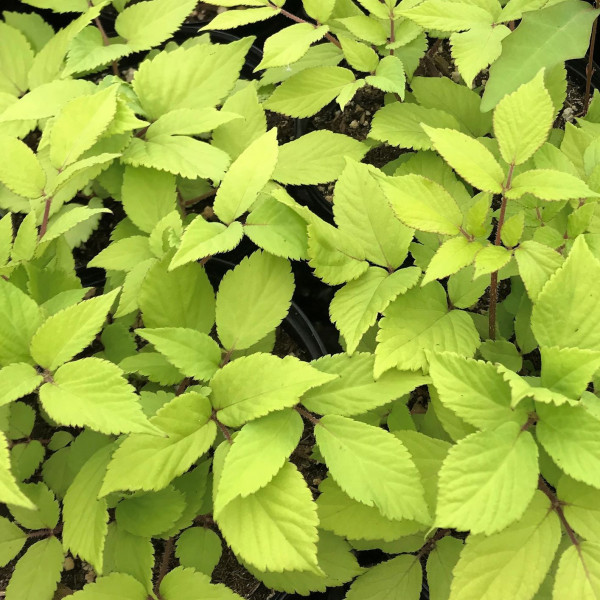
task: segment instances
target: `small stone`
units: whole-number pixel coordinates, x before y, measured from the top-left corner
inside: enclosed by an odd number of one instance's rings
[[[74,569],[75,564],[73,558],[69,556],[66,556],[64,560],[63,567],[64,571],[70,571]]]
[[[574,111],[572,107],[569,107],[565,108],[562,114],[563,117],[566,122],[571,122],[571,124],[574,120]]]
[[[370,117],[372,113],[370,112],[372,111],[367,111],[369,110],[365,111],[365,115],[368,117],[369,115]]]
[[[353,120],[349,125],[349,126],[351,129],[355,129],[358,128],[359,124],[360,123],[356,120]]]
[[[456,83],[460,83],[461,79],[461,76],[459,72],[455,70],[451,74],[451,79]]]
[[[314,486],[318,486],[322,482],[322,478],[316,477],[317,478],[313,478],[312,482]]]

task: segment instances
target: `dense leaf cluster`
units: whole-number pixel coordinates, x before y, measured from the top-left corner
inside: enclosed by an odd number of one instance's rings
[[[564,60],[584,56],[596,11],[580,0],[422,0],[303,0],[304,17],[289,14],[279,0],[213,0],[224,9],[206,28],[229,29],[285,14],[296,22],[267,39],[255,81],[240,77],[253,37],[217,45],[204,33],[178,44],[170,39],[196,4],[195,0],[26,0],[35,7],[76,14],[69,25],[56,32],[36,13],[4,12],[0,27],[0,465],[0,563],[12,569],[6,600],[51,600],[60,590],[65,558],[76,557],[88,570],[88,584],[71,595],[77,600],[233,600],[241,596],[210,579],[226,544],[244,567],[268,588],[304,594],[351,582],[346,600],[417,600],[426,573],[432,600],[587,600],[600,597],[600,102],[597,94],[578,120],[557,128],[568,88]],[[306,261],[322,281],[337,288],[329,309],[345,351],[308,362],[278,346],[295,287],[290,261]],[[365,141],[321,129],[282,143],[265,110],[304,119],[335,101],[342,110],[367,85],[387,94]],[[335,183],[331,223],[293,199],[294,186]],[[205,270],[212,257],[242,247],[245,237],[257,247],[213,285]],[[445,43],[457,71],[430,78],[416,70]],[[379,169],[363,161],[370,148],[384,144],[403,149],[401,156]],[[388,558],[370,569],[358,566],[357,550],[381,549]],[[102,290],[82,285],[83,266],[106,271]],[[82,249],[93,248],[99,227],[110,227],[110,240],[81,265]],[[298,469],[298,452],[308,447],[321,478]],[[116,9],[115,34],[107,35],[99,15]],[[121,59],[133,60],[131,71],[122,72]]]

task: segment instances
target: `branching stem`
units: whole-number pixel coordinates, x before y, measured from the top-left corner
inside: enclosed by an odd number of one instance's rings
[[[576,548],[577,552],[581,555],[580,543],[576,536],[574,531],[567,521],[562,508],[563,505],[554,492],[550,488],[544,479],[540,475],[538,482],[538,489],[542,491],[549,499],[551,503],[551,508],[555,511],[565,530],[571,542]]]
[[[299,406],[296,406],[295,409],[298,413],[309,421],[314,425],[318,425],[319,423],[319,419],[315,417],[309,412],[303,408]]]

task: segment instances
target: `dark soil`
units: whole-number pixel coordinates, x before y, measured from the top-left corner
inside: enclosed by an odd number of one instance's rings
[[[564,129],[567,122],[573,123],[576,117],[583,115],[584,109],[584,104],[585,82],[575,75],[567,72],[567,94],[563,107],[553,125],[554,128]]]
[[[297,133],[297,120],[282,114],[276,113],[269,111],[265,111],[267,120],[267,130],[276,127],[278,131],[277,135],[278,141],[280,145],[287,143],[296,139]]]

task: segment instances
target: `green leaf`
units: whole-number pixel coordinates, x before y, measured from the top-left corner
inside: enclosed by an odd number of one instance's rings
[[[97,254],[88,264],[89,267],[95,267],[102,268],[106,270],[131,271],[138,264],[154,257],[149,245],[149,237],[142,235],[134,235],[113,242],[106,248]]]
[[[222,180],[230,161],[228,155],[221,150],[205,142],[186,136],[159,135],[147,141],[137,138],[132,139],[122,156],[122,161],[129,166],[151,168],[181,176],[188,179],[205,178],[216,180]]]
[[[19,443],[14,445],[11,450],[11,464],[13,473],[16,479],[22,481],[29,479],[39,468],[45,457],[45,449],[40,442],[36,440],[32,440],[24,443]]]
[[[107,503],[105,499],[98,499],[98,494],[100,490],[113,449],[113,445],[107,445],[100,449],[86,462],[69,487],[63,501],[63,517],[64,525],[62,538],[65,550],[70,552],[91,564],[98,573],[103,573],[103,555],[109,520]]]
[[[523,211],[521,211],[507,219],[504,223],[501,234],[501,240],[504,245],[510,248],[517,246],[523,234],[525,217]]]
[[[430,591],[430,595],[439,600],[448,600],[450,595],[450,590],[453,579],[453,571],[463,548],[463,541],[447,536],[437,542],[427,558],[427,563],[426,567],[428,583]]]
[[[323,357],[310,363],[316,368],[326,373],[337,374],[339,378],[309,391],[302,396],[302,404],[311,411],[320,414],[336,414],[344,416],[360,415],[392,401],[429,382],[429,378],[416,373],[393,370],[387,372],[375,381],[373,377],[374,355],[359,352],[351,356],[344,354]]]
[[[83,96],[72,100],[64,106],[52,127],[49,139],[50,147],[50,160],[52,165],[60,170],[73,163],[96,142],[102,133],[106,130],[116,114],[116,102],[117,86],[110,87],[90,96]]]
[[[597,197],[600,195],[590,189],[582,180],[567,173],[549,169],[533,169],[519,174],[513,179],[511,187],[506,193],[506,197],[510,199],[516,199],[521,197],[525,194],[531,194],[541,199],[551,201]]]
[[[409,244],[414,233],[396,219],[393,211],[383,192],[372,175],[373,170],[366,165],[348,160],[335,188],[333,212],[337,226],[360,243],[368,260],[380,266],[393,269],[400,267],[406,258]]]
[[[42,320],[41,310],[32,299],[13,284],[0,278],[0,365],[5,366],[17,362],[33,363],[29,351],[30,341]]]
[[[128,575],[135,578],[138,582],[143,583],[149,593],[152,588],[152,570],[154,563],[154,549],[150,539],[132,535],[114,522],[109,524],[104,549],[104,567],[102,573],[106,575],[117,573]]]
[[[223,277],[218,290],[216,304],[216,314],[217,332],[223,347],[229,351],[246,349],[262,339],[279,325],[288,312],[294,288],[294,280],[289,261],[258,251],[243,260]],[[240,290],[245,290],[241,297]]]
[[[118,34],[127,41],[127,45],[134,51],[146,50],[160,44],[171,37],[195,7],[194,0],[152,0],[140,6],[134,5],[129,6],[119,13],[115,22],[115,29]]]
[[[225,539],[234,552],[247,562],[261,570],[280,572],[286,570],[317,571],[317,531],[318,519],[311,493],[298,470],[290,463],[286,463],[277,475],[264,487],[245,498],[239,497],[231,501],[221,512],[217,520],[220,529]]]
[[[429,263],[427,270],[421,284],[423,286],[432,281],[441,279],[448,276],[456,273],[465,267],[471,265],[482,249],[481,243],[469,241],[465,236],[460,236],[448,239],[443,243],[434,255]]]
[[[273,174],[278,160],[277,129],[274,128],[250,144],[246,150],[232,163],[218,190],[213,207],[216,214],[221,221],[228,224],[232,222],[246,212],[254,202]],[[258,156],[260,158],[259,162],[255,161]]]
[[[453,116],[444,111],[432,108],[426,108],[417,104],[394,102],[378,110],[375,114],[373,119],[369,137],[396,146],[418,150],[426,150],[432,147],[430,139],[423,129],[422,125],[433,127],[459,129],[459,123]]]
[[[334,66],[323,66],[305,69],[295,74],[278,86],[270,97],[263,105],[265,109],[285,114],[289,116],[300,118],[312,116],[329,103],[339,94],[346,85],[356,80],[351,70]]]
[[[407,10],[400,10],[399,14],[412,20],[422,27],[428,29],[440,30],[445,32],[460,31],[471,28],[475,26],[492,25],[494,21],[494,15],[484,8],[475,3],[463,2],[453,2],[452,11],[448,11],[448,5],[442,0],[426,0],[416,6]]]
[[[463,420],[479,429],[492,429],[508,421],[514,421],[522,426],[527,420],[527,411],[524,407],[514,410],[511,406],[511,390],[508,384],[498,372],[493,365],[487,362],[473,360],[449,353],[435,354],[430,359],[430,374],[442,404],[451,410]]]
[[[161,171],[139,167],[137,168],[129,166],[124,169],[122,192],[121,196],[124,210],[131,221],[142,231],[146,233],[151,233],[158,223],[176,208],[176,185],[175,178],[172,174]]]
[[[19,195],[29,198],[37,198],[43,195],[43,191],[46,184],[46,175],[37,157],[31,149],[21,140],[4,135],[0,135],[0,153],[7,158],[0,165],[0,181],[9,189]]]
[[[25,483],[18,485],[24,494],[31,500],[35,507],[34,509],[30,509],[19,506],[14,506],[8,505],[10,511],[15,520],[24,527],[31,530],[48,529],[54,529],[58,523],[59,517],[59,505],[53,493],[45,484],[41,483]]]
[[[559,519],[551,509],[548,498],[537,490],[532,501],[521,519],[500,532],[488,537],[483,535],[470,535],[454,569],[450,600],[465,600],[475,597],[487,600],[499,598],[510,598],[516,600],[528,600],[532,598],[540,586],[551,566],[561,538],[561,529]]]
[[[459,207],[453,197],[440,184],[420,175],[410,174],[393,177],[378,178],[379,183],[398,218],[410,227],[425,231],[450,235],[456,235],[459,231],[462,224],[463,217]]]
[[[113,573],[107,576],[98,578],[95,582],[85,585],[84,589],[72,594],[74,600],[103,600],[106,598],[113,600],[147,600],[148,593],[142,584],[129,575],[121,573]]]
[[[90,357],[65,364],[55,372],[51,383],[45,383],[40,389],[40,401],[50,417],[59,423],[71,426],[86,427],[107,434],[156,431],[148,423],[143,414],[133,387],[124,379],[121,369],[112,363],[96,358]]]
[[[0,406],[8,404],[22,397],[31,393],[42,383],[43,379],[41,375],[30,365],[23,363],[14,363],[0,369]]]
[[[420,275],[419,270],[413,267],[399,270],[391,274],[382,269],[375,267],[371,267],[359,278],[350,282],[336,292],[330,306],[331,319],[344,337],[348,353],[353,354],[365,333],[375,322],[379,313],[383,312],[394,299],[416,285]]]
[[[200,381],[208,381],[218,369],[221,358],[221,351],[217,343],[207,335],[191,329],[181,328],[159,328],[157,329],[137,329],[136,334],[150,342],[176,367],[185,375]]]
[[[533,333],[541,346],[556,346],[560,348],[569,347],[594,350],[600,350],[600,331],[597,325],[600,320],[600,311],[596,300],[600,291],[597,287],[597,276],[600,276],[600,264],[590,251],[582,235],[574,243],[569,255],[562,266],[550,278],[539,294],[533,308],[531,323]],[[565,311],[565,306],[577,306],[577,311]],[[558,314],[561,318],[557,319]]]
[[[376,350],[375,371],[376,378],[391,367],[397,367],[403,370],[417,370],[427,366],[426,350],[437,352],[449,351],[468,357],[472,356],[481,342],[472,320],[467,314],[459,310],[449,310],[445,291],[439,282],[433,282],[424,287],[414,288],[398,298],[385,309],[384,318],[379,322],[378,345]]]
[[[169,572],[162,581],[159,589],[161,597],[165,600],[241,600],[241,597],[222,584],[211,585],[209,576],[191,569],[186,569],[179,567]]]
[[[576,480],[600,489],[600,482],[599,471],[595,466],[600,460],[600,421],[593,417],[582,405],[572,406],[565,404],[558,406],[545,405],[538,403],[536,409],[539,419],[536,429],[537,438],[544,448],[564,473]]]
[[[332,477],[350,497],[369,506],[376,506],[384,516],[394,519],[413,519],[428,523],[429,517],[417,471],[404,445],[391,434],[380,429],[339,415],[326,415],[319,420],[319,424],[315,428],[315,437]],[[383,455],[394,455],[395,459],[391,462],[384,459]]]
[[[31,510],[35,510],[35,504],[28,498],[18,486],[11,469],[10,457],[5,434],[1,432],[0,437],[0,498],[3,503],[9,504]]]
[[[133,535],[144,537],[158,536],[173,526],[173,525],[182,514],[185,506],[185,499],[182,493],[177,491],[174,487],[170,486],[164,489],[157,491],[140,493],[127,497],[120,501],[115,510],[115,517],[118,525]]]
[[[564,262],[562,255],[551,248],[547,246],[531,240],[527,240],[519,245],[515,250],[514,255],[518,265],[520,275],[525,286],[528,295],[533,302],[537,301],[539,295],[542,290],[552,275]]]
[[[339,22],[343,24],[350,32],[360,39],[368,42],[372,45],[379,46],[385,44],[387,40],[387,34],[386,30],[380,22],[376,19],[369,19],[366,15],[358,14],[355,16],[350,16],[339,19]]]
[[[235,28],[241,26],[266,20],[278,14],[273,8],[269,7],[260,8],[245,10],[229,10],[218,14],[202,29],[215,30],[225,30]]]
[[[469,31],[454,33],[450,36],[453,57],[459,72],[468,86],[473,88],[473,81],[478,73],[496,61],[502,52],[502,42],[511,32],[509,28],[500,24],[489,25],[484,23],[472,27]]]
[[[217,518],[227,504],[239,496],[244,498],[260,489],[269,483],[282,467],[299,442],[304,428],[302,419],[296,411],[288,409],[271,413],[259,419],[247,423],[237,435],[225,459],[216,490],[214,505],[214,513]]]
[[[182,47],[172,51],[158,53],[153,59],[142,62],[133,81],[133,88],[139,99],[147,118],[152,121],[164,114],[180,108],[200,109],[217,106],[221,102],[233,87],[237,80],[245,58],[254,38],[247,37],[238,41],[226,44],[197,44],[188,48]]]
[[[145,326],[150,328],[173,327],[181,327],[194,329],[202,333],[209,333],[214,323],[214,291],[203,268],[197,264],[189,264],[172,271],[167,270],[168,260],[154,265],[149,271],[142,284],[139,293],[139,303]]]
[[[175,553],[182,567],[189,567],[208,576],[210,576],[220,559],[222,554],[222,544],[218,535],[211,530],[199,527],[193,527],[184,531],[177,540]]]
[[[554,108],[551,98],[544,85],[544,71],[542,70],[530,81],[522,85],[514,92],[504,97],[498,104],[494,112],[494,132],[497,139],[502,157],[507,164],[519,165],[527,161],[541,146],[546,141],[554,119]]]
[[[563,553],[559,562],[553,592],[553,600],[559,600],[563,598],[571,598],[575,600],[592,600],[600,595],[600,544],[586,541],[577,546],[570,546]]]
[[[500,245],[487,245],[476,254],[475,261],[475,269],[474,278],[476,278],[499,270],[503,267],[508,264],[512,257],[512,252]]]
[[[248,356],[239,358],[229,363],[216,373],[211,382],[212,393],[211,398],[212,405],[217,411],[219,421],[229,426],[238,427],[246,422],[263,416],[271,412],[294,406],[307,390],[337,378],[337,376],[323,373],[292,356],[283,358],[263,353],[255,353]]]
[[[0,22],[0,92],[6,93],[15,96],[20,96],[24,94],[28,88],[27,76],[33,62],[34,54],[29,42],[23,33],[8,23]]]
[[[559,481],[557,491],[557,495],[564,504],[563,509],[565,517],[576,533],[584,538],[592,541],[599,539],[600,527],[600,490],[576,481],[564,475]]]
[[[574,399],[579,399],[592,379],[594,374],[600,367],[600,352],[574,348],[553,348],[541,348],[542,367],[541,376],[541,385]]]
[[[525,13],[521,23],[513,33],[504,41],[501,56],[491,67],[481,106],[481,111],[487,111],[493,108],[503,96],[517,89],[520,85],[529,81],[544,67],[548,69],[568,59],[583,57],[586,51],[592,24],[599,13],[583,2],[561,2],[544,9]]]
[[[90,345],[104,324],[107,314],[114,302],[119,290],[115,289],[110,293],[88,300],[67,308],[51,316],[38,328],[31,341],[31,354],[37,363],[47,369],[53,371]]]
[[[314,26],[309,23],[298,23],[289,26],[271,36],[265,41],[262,60],[255,69],[255,71],[292,64],[304,56],[312,44],[320,40],[329,30],[329,26]]]
[[[346,157],[358,161],[362,159],[368,149],[364,144],[345,135],[323,130],[308,133],[293,141],[285,144],[280,148],[278,161],[272,178],[282,184],[295,185],[305,184],[312,185],[324,183],[337,179],[344,169]]]
[[[125,439],[114,454],[108,469],[100,494],[102,496],[117,490],[159,490],[166,487],[174,478],[185,473],[212,444],[216,435],[216,425],[211,419],[211,408],[207,399],[198,392],[188,392],[173,399],[161,408],[151,420],[152,425],[161,429],[167,437],[143,434],[132,435]]]
[[[491,363],[498,363],[513,371],[517,372],[521,370],[523,361],[521,356],[514,344],[504,340],[487,340],[480,345],[479,352],[484,359]]]
[[[372,568],[366,573],[358,577],[351,586],[346,596],[346,600],[418,600],[421,594],[422,582],[422,569],[418,559],[414,556],[408,555],[401,555],[384,562]]]
[[[18,526],[5,517],[0,517],[0,563],[3,567],[14,558],[21,550],[27,540],[27,534],[21,530]]]
[[[352,540],[377,539],[392,541],[404,536],[410,535],[423,529],[424,525],[410,520],[395,520],[384,517],[376,506],[369,506],[351,498],[343,492],[331,477],[327,477],[319,486],[320,494],[317,503],[320,527]]]
[[[18,562],[6,589],[6,600],[39,600],[43,598],[49,598],[53,595],[61,575],[64,557],[61,542],[54,536],[37,542],[30,547]]]
[[[538,478],[537,445],[529,432],[523,431],[517,423],[505,423],[496,428],[474,433],[464,438],[451,448],[439,474],[439,494],[437,506],[436,525],[440,527],[448,527],[477,534],[490,535],[501,530],[522,517],[534,494]]]
[[[160,117],[153,123],[148,128],[145,135],[146,139],[150,140],[154,137],[161,135],[197,135],[209,132],[223,124],[240,119],[239,115],[213,109],[198,109],[180,108],[165,114]]]
[[[376,69],[379,62],[379,58],[376,52],[367,44],[354,39],[345,35],[338,34],[337,37],[343,51],[345,59],[352,68],[358,71],[371,73]]]
[[[367,83],[385,92],[397,94],[403,101],[405,95],[406,75],[402,61],[397,57],[392,54],[381,59],[375,71],[375,75],[369,75],[365,78]]]
[[[424,130],[430,138],[435,149],[457,173],[477,189],[497,194],[503,192],[504,172],[490,151],[479,141],[460,132],[447,129],[434,129],[426,125],[422,125]]]
[[[9,409],[8,427],[4,426],[8,438],[13,440],[30,437],[36,417],[36,411],[30,406],[21,401],[12,404]]]

